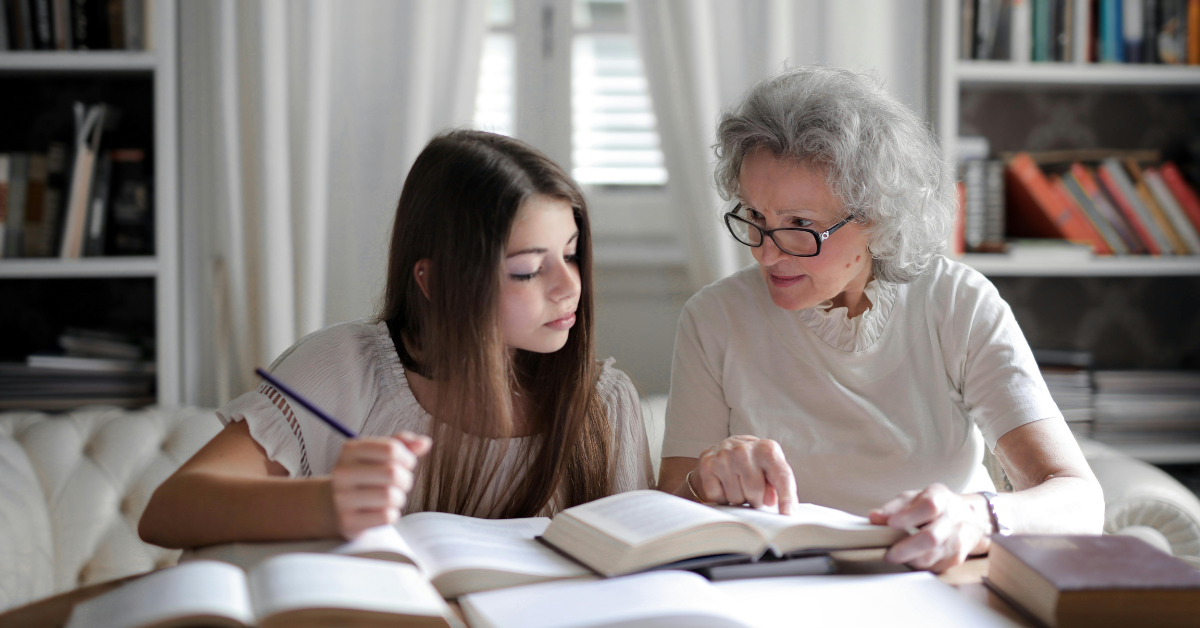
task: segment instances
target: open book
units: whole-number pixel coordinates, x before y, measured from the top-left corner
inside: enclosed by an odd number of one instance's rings
[[[371,528],[350,543],[337,539],[275,543],[235,543],[208,547],[185,553],[183,561],[199,558],[226,561],[248,570],[268,557],[289,552],[321,552],[396,561],[414,565],[445,598],[454,598],[465,593],[551,580],[591,577],[590,571],[537,542],[534,538],[543,533],[551,521],[545,517],[501,520],[490,520],[443,513],[427,512],[402,516],[395,525]]]
[[[153,573],[75,607],[66,628],[155,628],[197,626],[247,626],[303,628],[321,626],[396,626],[461,628],[462,623],[425,579],[410,565],[342,556],[298,553],[278,556],[263,562],[247,573],[236,566],[214,561],[194,561]]]
[[[793,508],[793,515],[783,515],[742,507],[710,507],[658,491],[642,490],[618,494],[564,510],[555,517],[542,536],[544,541],[606,576],[623,575],[693,557],[723,554],[742,554],[756,559],[768,553],[781,556],[804,551],[888,546],[907,535],[906,531],[869,524],[867,519],[834,509],[810,504],[801,504]]]

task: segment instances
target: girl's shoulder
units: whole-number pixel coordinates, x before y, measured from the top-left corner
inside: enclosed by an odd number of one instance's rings
[[[386,325],[369,319],[361,319],[334,324],[306,335],[281,354],[270,366],[270,371],[282,373],[303,373],[311,376],[317,372],[338,373],[333,379],[344,382],[357,376],[367,379],[376,379],[381,372],[391,375],[400,368],[400,363]]]
[[[597,381],[597,394],[608,410],[608,416],[613,420],[627,420],[631,417],[641,417],[640,396],[637,389],[627,374],[614,366],[616,359],[611,357],[600,362],[600,374]]]

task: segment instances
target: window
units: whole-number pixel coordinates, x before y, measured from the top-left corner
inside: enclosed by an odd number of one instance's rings
[[[627,0],[491,0],[488,17],[489,30],[484,43],[474,124],[479,128],[526,139],[569,168],[577,181],[586,186],[660,188],[668,181],[646,80],[629,25]],[[569,112],[557,110],[556,104],[569,102]],[[569,39],[570,46],[555,46],[556,42]]]

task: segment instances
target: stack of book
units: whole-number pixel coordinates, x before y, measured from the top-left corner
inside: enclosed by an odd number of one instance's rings
[[[958,137],[959,190],[959,216],[955,242],[955,252],[1002,252],[1006,250],[1005,237],[1006,210],[1005,205],[1006,194],[1004,173],[1005,167],[1003,160],[990,158],[990,144],[987,138],[975,136]]]
[[[1200,442],[1200,372],[1190,371],[1096,371],[1095,376],[1096,392],[1093,436],[1098,440],[1115,444],[1176,442],[1185,441]]]
[[[1062,413],[1073,433],[1084,436],[1091,436],[1094,416],[1094,395],[1091,370],[1092,356],[1091,352],[1077,351],[1035,349],[1034,354],[1044,380],[1054,401]]]
[[[87,105],[75,103],[75,138],[71,145],[51,141],[45,153],[0,153],[0,258],[43,257],[77,258],[84,256],[117,255],[150,255],[154,253],[152,193],[151,178],[148,173],[146,151],[138,148],[102,150],[101,139],[106,116],[115,113],[103,104]]]
[[[0,363],[0,409],[63,410],[95,404],[135,407],[148,405],[154,402],[156,372],[155,363],[143,360],[144,349],[119,335],[95,331],[70,329],[59,338],[62,353],[29,355],[24,363]]]
[[[151,49],[152,17],[153,2],[149,0],[0,0],[0,50],[146,50]]]
[[[1086,62],[1200,65],[1200,7],[1192,0],[959,0],[961,4],[960,58],[966,60],[1005,60],[1017,62]]]
[[[1063,239],[1088,244],[1097,255],[1200,255],[1200,196],[1171,160],[1149,166],[1158,159],[1155,152],[1067,151],[1060,154],[1044,153],[1036,156],[1018,152],[1007,161],[1007,235],[1017,237]]]

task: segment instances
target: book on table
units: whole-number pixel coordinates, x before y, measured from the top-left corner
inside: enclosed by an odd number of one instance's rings
[[[1161,627],[1196,625],[1200,608],[1200,570],[1134,537],[1116,535],[1092,536],[1043,535],[993,537],[985,584],[1044,624],[1056,628],[1088,627],[1097,628],[1139,625]]]
[[[793,514],[785,515],[744,507],[710,507],[659,491],[642,490],[618,494],[567,509],[556,515],[541,537],[543,541],[605,576],[629,574],[695,557],[715,555],[740,555],[752,560],[768,555],[778,557],[829,550],[888,546],[907,535],[908,531],[870,524],[867,519],[838,510],[811,504],[793,506]]]
[[[194,561],[155,572],[95,598],[78,604],[73,610],[66,628],[154,628],[200,626],[246,626],[306,628],[312,626],[396,626],[461,628],[462,624],[447,604],[413,565],[336,555],[294,553],[272,557],[247,572],[235,566],[217,561]]]
[[[182,562],[197,559],[210,559],[228,562],[248,570],[271,556],[292,552],[320,552],[378,559],[411,564],[446,598],[454,598],[464,593],[552,580],[594,577],[591,572],[535,540],[549,525],[550,519],[544,517],[497,520],[482,519],[444,513],[426,512],[402,516],[394,526],[379,526],[368,530],[353,541],[330,539],[297,542],[235,543],[211,546],[186,552]]]

